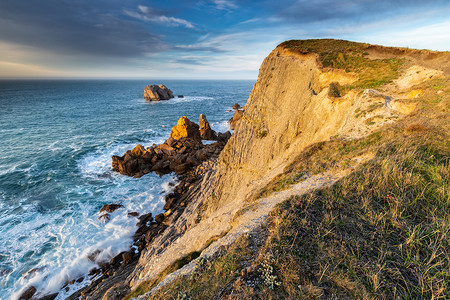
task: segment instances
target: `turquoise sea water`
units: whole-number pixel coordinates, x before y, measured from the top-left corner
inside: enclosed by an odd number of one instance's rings
[[[165,83],[176,95],[181,94],[186,98],[149,103],[143,99],[143,88],[150,82],[135,80],[102,80],[82,81],[62,80],[58,81],[0,81],[0,299],[16,299],[21,292],[32,284],[41,295],[58,291],[66,281],[82,277],[99,262],[107,260],[130,247],[137,220],[126,216],[128,211],[152,212],[157,213],[162,211],[164,193],[170,190],[169,182],[176,181],[172,175],[160,177],[152,173],[135,180],[111,171],[111,156],[122,154],[139,143],[148,146],[165,141],[180,116],[185,115],[196,123],[200,113],[205,113],[214,130],[227,131],[226,121],[232,116],[231,106],[236,102],[245,105],[254,81],[155,81],[151,83]],[[120,203],[126,207],[113,213],[110,221],[105,223],[98,220],[98,210],[107,203]],[[78,288],[89,283],[87,278],[82,282],[71,285],[69,291],[60,293],[57,299],[63,299]],[[102,250],[95,263],[86,257],[95,250]]]

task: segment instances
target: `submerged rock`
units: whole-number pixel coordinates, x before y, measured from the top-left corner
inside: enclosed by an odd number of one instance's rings
[[[174,98],[173,92],[165,86],[161,84],[162,85],[156,86],[158,85],[149,85],[144,88],[144,99],[151,101],[170,100],[168,99]]]

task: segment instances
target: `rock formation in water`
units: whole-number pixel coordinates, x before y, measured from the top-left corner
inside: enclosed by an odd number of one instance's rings
[[[146,148],[139,144],[133,149],[128,151],[122,156],[112,156],[112,166],[113,170],[128,176],[140,177],[151,172],[156,172],[160,174],[166,174],[171,172],[175,172],[179,175],[183,174],[207,160],[218,156],[220,152],[231,135],[226,133],[217,136],[214,131],[210,128],[205,116],[202,114],[200,118],[204,130],[202,131],[199,125],[194,123],[184,116],[180,118],[175,126],[173,127],[169,138],[162,144]],[[211,139],[218,140],[214,143],[205,145],[202,142],[202,134],[204,139]]]
[[[168,100],[174,98],[173,92],[165,86],[161,84],[162,85],[149,85],[144,88],[144,99],[149,101],[153,101]]]
[[[211,129],[209,122],[207,120],[205,115],[203,114],[201,114],[199,118],[200,131],[200,135],[203,140],[217,140],[217,135],[215,131]]]

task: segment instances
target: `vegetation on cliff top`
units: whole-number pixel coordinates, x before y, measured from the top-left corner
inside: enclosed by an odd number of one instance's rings
[[[400,68],[405,61],[400,58],[374,59],[369,59],[367,49],[371,45],[341,40],[325,39],[319,39],[317,40],[292,40],[284,42],[280,46],[290,50],[301,53],[315,53],[319,55],[319,60],[325,68],[333,68],[342,69],[348,72],[353,72],[358,74],[360,78],[357,82],[351,85],[344,87],[345,90],[356,88],[373,88],[378,87],[390,82],[394,79],[398,77]]]

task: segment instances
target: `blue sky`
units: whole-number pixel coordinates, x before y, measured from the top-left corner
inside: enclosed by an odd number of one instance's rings
[[[276,45],[288,39],[335,38],[385,45],[448,51],[450,47],[450,1],[446,0],[400,0],[394,1],[376,0],[308,0],[244,1],[226,0],[145,1],[141,0],[39,0],[0,0],[0,78],[31,77],[106,77],[160,79],[164,78],[197,79],[256,79],[260,63]]]

